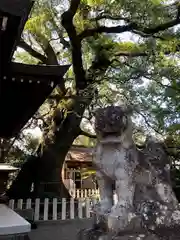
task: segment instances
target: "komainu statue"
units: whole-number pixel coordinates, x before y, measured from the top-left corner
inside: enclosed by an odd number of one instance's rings
[[[136,232],[135,225],[139,223],[141,229],[154,232],[161,227],[165,227],[167,229],[172,226],[179,225],[180,221],[180,212],[178,209],[178,202],[172,189],[170,177],[170,162],[164,144],[152,138],[147,139],[146,143],[146,147],[142,149],[138,149],[133,141],[132,134],[133,129],[131,119],[131,113],[127,108],[118,106],[109,106],[109,107],[98,109],[96,113],[95,122],[95,128],[98,140],[94,157],[93,162],[97,171],[97,177],[100,193],[100,202],[94,208],[94,213],[96,217],[97,224],[102,228],[104,232],[109,232],[117,234],[126,230],[131,226]],[[114,189],[117,196],[117,203],[113,205],[113,193]],[[130,225],[134,223],[133,227]]]

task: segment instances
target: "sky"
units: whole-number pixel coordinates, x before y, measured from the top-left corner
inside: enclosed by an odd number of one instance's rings
[[[29,134],[33,136],[33,138],[41,138],[42,136],[42,132],[39,127],[35,127],[34,129],[30,129],[24,130],[25,135],[26,134]]]

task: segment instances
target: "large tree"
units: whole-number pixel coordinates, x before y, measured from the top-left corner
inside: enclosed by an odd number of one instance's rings
[[[22,52],[16,54],[16,59],[26,62],[30,60],[35,64],[44,64],[49,65],[69,63],[73,66],[64,79],[49,98],[46,104],[49,113],[42,118],[44,125],[44,139],[36,155],[27,159],[12,187],[7,193],[11,197],[29,197],[31,183],[35,182],[37,187],[36,194],[44,193],[43,183],[51,182],[50,186],[46,183],[46,191],[58,194],[62,197],[68,195],[64,187],[59,188],[60,175],[66,154],[75,139],[81,134],[85,134],[80,127],[83,118],[92,118],[92,113],[96,107],[111,101],[117,103],[124,101],[133,106],[137,127],[147,126],[157,134],[166,135],[170,132],[177,135],[180,126],[178,122],[179,114],[180,82],[179,58],[180,42],[179,38],[180,32],[179,28],[180,20],[180,6],[178,2],[172,2],[156,0],[131,0],[127,1],[121,0],[108,1],[104,0],[71,0],[62,2],[59,7],[37,1],[31,16],[27,23],[19,46],[26,51],[22,56]]]

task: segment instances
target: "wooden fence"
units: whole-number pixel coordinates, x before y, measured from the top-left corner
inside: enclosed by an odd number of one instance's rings
[[[95,197],[99,197],[99,189],[76,189],[75,191],[73,190],[69,190],[69,191],[71,194],[73,198],[77,199],[82,198]]]
[[[9,202],[9,207],[14,210],[29,209],[33,209],[34,211],[34,220],[36,221],[61,220],[81,218],[90,218],[91,214],[91,209],[94,204],[99,200],[95,198],[81,198],[77,199],[77,200],[73,198],[66,200],[65,198],[61,199],[61,201],[56,198],[55,198],[51,200],[47,198],[46,197],[43,201],[38,198],[34,200],[28,199],[27,200],[19,199],[17,201],[12,199]]]
[[[38,198],[34,200],[30,199],[25,200],[21,199],[15,200],[11,199],[9,202],[9,207],[14,210],[19,209],[33,209],[34,215],[34,220],[37,221],[59,220],[74,219],[81,218],[79,219],[86,218],[90,218],[92,213],[91,209],[93,205],[99,201],[99,198],[98,191],[93,194],[94,195],[88,196],[88,190],[87,193],[88,198],[87,196],[86,198],[86,191],[82,191],[78,194],[76,195],[79,197],[68,199],[68,200],[64,198],[60,200],[60,199],[56,198],[52,199],[45,198],[44,200]],[[114,203],[118,202],[117,201],[117,197],[114,193]]]

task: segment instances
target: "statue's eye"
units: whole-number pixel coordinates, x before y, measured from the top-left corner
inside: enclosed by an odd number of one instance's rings
[[[117,118],[115,119],[120,120],[120,117],[118,116],[115,117]]]

